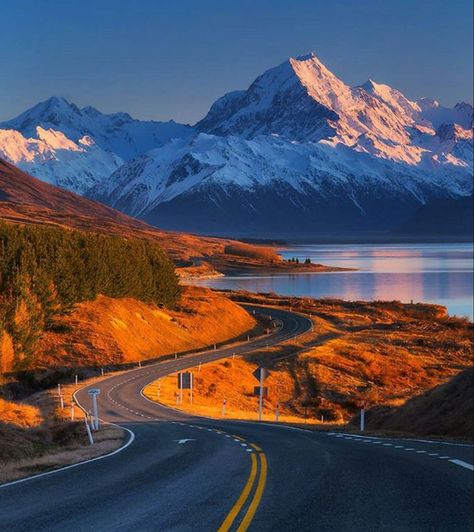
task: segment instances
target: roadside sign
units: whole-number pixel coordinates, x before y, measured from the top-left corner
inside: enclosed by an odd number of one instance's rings
[[[270,372],[265,368],[261,366],[260,366],[252,373],[255,378],[259,381],[264,381],[270,376]]]
[[[192,384],[193,376],[191,372],[179,372],[177,376],[178,378],[178,389],[192,389]]]
[[[88,394],[93,395],[99,395],[100,393],[100,389],[98,388],[93,388],[88,390]]]
[[[255,386],[254,389],[253,395],[256,396],[260,396],[260,389],[262,392],[262,397],[264,397],[268,396],[268,387],[264,387],[260,388],[260,386]]]

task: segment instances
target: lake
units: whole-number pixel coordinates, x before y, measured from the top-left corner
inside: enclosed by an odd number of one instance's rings
[[[357,269],[357,271],[344,272],[260,275],[235,275],[199,281],[194,284],[223,289],[242,289],[254,292],[275,292],[283,295],[308,296],[316,298],[333,297],[351,300],[399,300],[403,302],[431,302],[446,306],[450,314],[473,318],[473,244],[365,244],[361,245],[349,244],[339,245],[297,245],[286,248],[281,253],[284,258],[298,257],[301,261],[308,257],[315,263]]]

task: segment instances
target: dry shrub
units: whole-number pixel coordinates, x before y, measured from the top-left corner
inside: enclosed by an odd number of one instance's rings
[[[276,252],[273,248],[269,247],[257,246],[239,242],[235,242],[226,246],[224,249],[224,253],[227,255],[233,255],[241,257],[267,261],[280,261],[281,258]]]

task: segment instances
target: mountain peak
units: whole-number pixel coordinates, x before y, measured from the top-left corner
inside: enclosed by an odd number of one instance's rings
[[[319,59],[315,53],[316,52],[311,51],[310,53],[297,56],[296,58],[289,58],[291,59],[302,62],[307,61],[316,61],[320,63],[322,63]]]
[[[33,107],[26,111],[26,113],[35,111],[36,113],[41,112],[48,112],[53,110],[60,113],[69,112],[80,113],[79,108],[75,104],[70,102],[61,96],[53,96],[48,99],[38,103]]]

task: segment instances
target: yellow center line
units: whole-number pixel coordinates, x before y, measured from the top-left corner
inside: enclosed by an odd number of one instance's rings
[[[259,452],[261,466],[259,479],[257,485],[254,496],[240,525],[237,530],[237,532],[246,532],[251,523],[258,507],[260,503],[264,490],[266,481],[267,473],[267,463],[265,455],[263,452]],[[252,444],[253,448],[259,449],[256,445]]]
[[[219,528],[217,532],[226,532],[229,530],[242,507],[245,503],[251,491],[256,477],[257,471],[257,460],[254,453],[250,454],[251,458],[251,469],[248,480],[243,489],[238,499]]]

